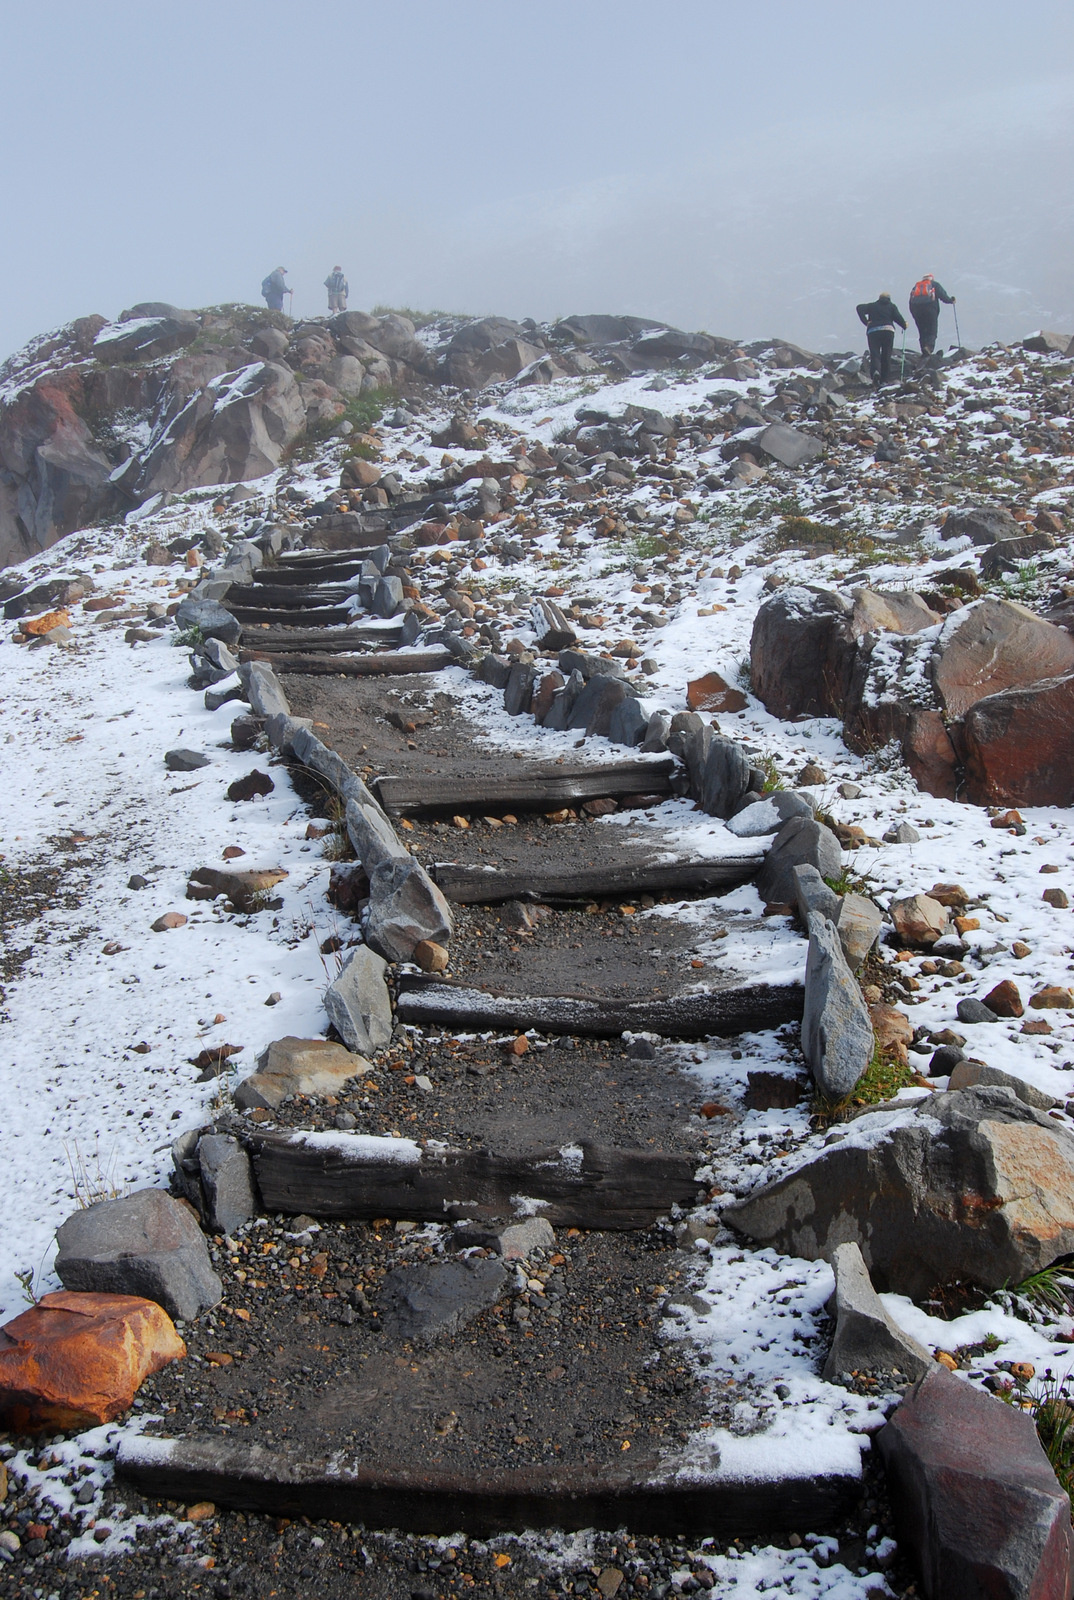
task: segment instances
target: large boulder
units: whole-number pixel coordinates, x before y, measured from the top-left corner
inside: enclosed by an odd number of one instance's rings
[[[257,362],[238,371],[221,375],[195,394],[155,440],[142,460],[139,482],[141,493],[178,492],[199,486],[261,478],[276,469],[285,450],[305,430],[306,412],[297,381],[290,368],[271,362]]]
[[[886,1472],[899,1541],[914,1562],[930,1600],[1070,1600],[1074,1554],[1069,1497],[1061,1488],[1039,1440],[1033,1418],[1019,1407],[1008,1405],[940,1366],[934,1366],[915,1385],[876,1440]]]
[[[242,626],[230,611],[217,601],[196,595],[188,595],[180,603],[175,615],[176,625],[182,630],[197,629],[205,639],[216,639],[229,646],[238,646],[242,636]]]
[[[751,441],[751,451],[758,450],[785,467],[795,469],[817,459],[824,451],[823,441],[786,424],[773,422]]]
[[[948,512],[940,531],[945,539],[969,537],[975,545],[989,545],[1008,538],[1017,536],[1022,529],[1008,509],[1000,507],[976,507]]]
[[[667,326],[657,320],[625,315],[590,314],[569,316],[555,325],[552,333],[558,337],[568,337],[578,346],[615,344],[632,339],[647,331],[659,331]]]
[[[856,1242],[878,1287],[922,1299],[940,1285],[964,1280],[991,1291],[1022,1280],[1074,1250],[1074,1135],[998,1086],[933,1095],[917,1107],[880,1108],[832,1131],[831,1141],[795,1169],[724,1209],[723,1220],[758,1244],[809,1259],[827,1258],[840,1243]]]
[[[97,444],[78,407],[84,404],[83,386],[77,372],[63,371],[47,374],[14,394],[0,410],[0,565],[18,562],[53,544],[57,539],[118,508],[123,499],[112,481],[113,463]]]
[[[965,719],[961,739],[965,768],[965,798],[976,804],[1071,807],[1074,803],[1074,673],[985,697],[972,706]]]
[[[851,604],[843,595],[813,586],[797,585],[782,589],[760,607],[755,618],[751,638],[751,689],[771,713],[786,720],[800,715],[843,716],[855,654],[855,640],[850,628]]]
[[[973,705],[986,697],[1074,672],[1074,637],[1064,629],[1049,623],[1016,602],[985,598],[955,613],[941,631],[932,678],[948,719],[962,719]]]
[[[17,1434],[81,1430],[111,1422],[128,1410],[144,1379],[186,1354],[186,1348],[165,1311],[149,1299],[129,1295],[62,1292],[51,1293],[0,1328],[0,1425]]]
[[[93,355],[102,362],[150,362],[175,352],[196,339],[200,329],[200,321],[196,313],[168,307],[161,312],[141,315],[125,314],[119,323],[104,327],[94,340]]]
[[[212,1268],[205,1239],[189,1208],[160,1189],[146,1189],[122,1198],[100,1201],[72,1214],[57,1230],[58,1252],[54,1268],[66,1289],[140,1296],[157,1302],[173,1317],[190,1321],[202,1310],[216,1305],[222,1297],[222,1284]]]
[[[801,1035],[803,1052],[819,1091],[830,1102],[840,1102],[850,1094],[869,1065],[874,1046],[873,1026],[860,988],[848,966],[836,928],[825,916],[815,911],[808,917],[809,945],[806,968],[804,1008]]]

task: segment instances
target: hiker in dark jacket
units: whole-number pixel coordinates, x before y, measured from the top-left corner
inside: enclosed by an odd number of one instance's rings
[[[934,353],[937,337],[940,302],[955,305],[955,297],[950,296],[931,274],[926,274],[912,289],[909,301],[909,309],[918,330],[921,354],[926,357]]]
[[[284,298],[289,291],[285,281],[286,268],[278,267],[262,281],[261,292],[269,309],[275,311],[282,311]]]
[[[873,383],[879,386],[888,383],[890,372],[890,360],[894,342],[894,328],[896,324],[906,331],[907,323],[887,292],[882,292],[874,302],[859,304],[856,308],[859,319],[867,327],[870,361],[870,375]]]
[[[328,313],[345,312],[349,286],[340,266],[336,265],[323,283],[328,293]]]

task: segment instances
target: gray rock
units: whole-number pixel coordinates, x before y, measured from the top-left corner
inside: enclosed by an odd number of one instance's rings
[[[167,423],[141,459],[136,484],[138,493],[182,492],[193,487],[252,480],[263,477],[278,467],[284,451],[306,428],[306,407],[295,375],[287,365],[258,361],[240,370],[224,373],[198,388],[183,407]]]
[[[788,820],[775,836],[757,880],[758,892],[765,903],[795,903],[796,887],[793,870],[798,865],[814,866],[822,878],[837,878],[842,869],[842,853],[836,836],[824,825],[800,815]]]
[[[384,1279],[378,1299],[379,1320],[385,1332],[399,1339],[424,1344],[460,1331],[480,1313],[500,1299],[507,1285],[508,1275],[501,1261],[493,1258],[468,1258],[394,1268]]]
[[[626,697],[635,694],[634,689],[619,678],[602,674],[590,678],[572,706],[567,722],[567,729],[575,728],[584,730],[587,736],[608,736],[613,713]]]
[[[990,1290],[1021,1281],[1074,1249],[1074,1137],[1053,1118],[1024,1104],[1005,1088],[980,1086],[951,1093],[934,1093],[914,1107],[881,1107],[831,1131],[825,1145],[795,1168],[723,1210],[723,1220],[759,1244],[808,1259],[827,1258],[838,1244],[856,1241],[878,1288],[919,1299],[958,1279]]]
[[[773,423],[751,442],[751,450],[758,448],[781,465],[790,468],[797,468],[814,460],[824,452],[823,441],[782,423]]]
[[[628,695],[613,710],[609,725],[608,737],[612,742],[631,747],[640,746],[647,736],[650,718],[635,697]]]
[[[910,823],[902,822],[886,831],[883,836],[884,843],[911,844],[920,842],[921,835]]]
[[[293,751],[297,758],[326,781],[342,799],[379,810],[375,799],[362,781],[336,752],[327,748],[310,729],[304,729],[293,736]]]
[[[178,772],[189,772],[208,766],[211,762],[209,757],[202,753],[182,748],[176,748],[166,752],[164,757],[165,763],[169,771]]]
[[[671,717],[666,711],[654,711],[650,716],[640,748],[642,753],[660,753],[667,749],[671,725]]]
[[[373,594],[371,609],[374,614],[383,618],[392,618],[402,609],[404,600],[402,580],[393,574],[388,574],[379,579]]]
[[[410,961],[417,943],[427,940],[446,946],[454,933],[452,915],[446,899],[417,860],[404,851],[400,856],[380,862],[369,871],[370,899],[366,932],[368,943],[389,961]]]
[[[239,676],[249,702],[254,713],[268,718],[280,715],[289,715],[290,708],[281,684],[272,666],[264,661],[246,662],[238,668]]]
[[[843,798],[849,800],[860,797],[862,791],[860,785],[847,781],[839,783],[837,790],[838,794]]]
[[[237,646],[241,640],[242,626],[231,613],[215,600],[189,595],[181,601],[175,615],[176,625],[182,630],[197,628],[205,638],[216,638],[231,646]]]
[[[507,1260],[527,1260],[535,1250],[551,1251],[555,1246],[555,1236],[553,1228],[545,1217],[534,1216],[500,1229],[497,1236],[499,1252]]]
[[[941,530],[941,536],[946,539],[968,536],[975,545],[991,545],[1001,540],[1018,537],[1023,529],[1008,509],[999,507],[980,507],[948,512]]]
[[[1000,1020],[997,1014],[993,1012],[979,1000],[973,997],[966,997],[958,1001],[956,1012],[959,1020],[968,1024],[979,1024],[996,1023]]]
[[[537,669],[534,663],[515,662],[510,667],[504,691],[504,708],[509,715],[515,716],[529,713],[531,709]]]
[[[701,782],[700,802],[703,811],[716,817],[729,818],[749,788],[750,776],[750,764],[741,746],[714,732],[709,742]]]
[[[475,674],[479,680],[494,688],[502,690],[506,689],[513,665],[512,661],[507,657],[490,652],[482,657],[475,668]]]
[[[68,1290],[139,1295],[158,1303],[174,1318],[189,1321],[221,1300],[223,1288],[211,1265],[206,1241],[188,1206],[161,1190],[145,1189],[120,1199],[103,1200],[71,1215],[57,1230],[58,1251],[55,1267],[61,1282]]]
[[[543,723],[544,728],[554,731],[565,731],[577,700],[585,688],[585,680],[581,672],[576,669],[571,671],[563,688],[556,692],[550,709]]]
[[[850,1242],[836,1246],[832,1256],[836,1284],[829,1310],[836,1322],[833,1340],[822,1374],[828,1381],[836,1381],[844,1373],[877,1373],[890,1388],[893,1368],[910,1380],[917,1380],[936,1365],[928,1350],[912,1337],[901,1330],[885,1310],[874,1288],[858,1245]]]
[[[241,681],[236,674],[205,690],[204,703],[207,710],[214,711],[233,700],[244,698],[245,692]]]
[[[278,713],[267,719],[264,730],[272,747],[288,757],[295,754],[295,740],[302,731],[312,731],[312,721],[308,718],[296,718],[284,713]]]
[[[584,680],[599,675],[607,677],[624,677],[623,669],[614,659],[588,653],[579,649],[565,648],[560,651],[557,658],[557,666],[568,678],[575,671],[580,672]]]
[[[358,859],[369,874],[381,861],[410,858],[385,814],[371,797],[364,804],[357,799],[348,799],[345,810],[345,824],[349,839]]]
[[[228,1234],[252,1219],[259,1211],[249,1156],[236,1138],[223,1134],[203,1135],[196,1146],[202,1189],[205,1199],[207,1224],[212,1231]]]
[[[329,986],[325,996],[325,1008],[330,1020],[349,1050],[361,1055],[374,1055],[390,1042],[392,1027],[391,1002],[385,979],[386,962],[364,944],[354,951],[338,976]]]
[[[871,899],[854,893],[847,893],[841,897],[836,923],[836,927],[846,960],[852,971],[857,971],[876,942],[883,924],[882,914]]]
[[[727,822],[728,829],[739,838],[758,837],[777,832],[793,815],[813,819],[813,810],[807,799],[793,791],[776,791],[736,812]]]
[[[810,913],[817,913],[829,920],[833,925],[837,923],[841,904],[840,898],[824,881],[817,869],[809,865],[798,865],[792,869],[795,897],[794,902],[803,925],[808,929]]]
[[[959,1046],[949,1045],[937,1047],[931,1056],[928,1068],[929,1075],[935,1077],[948,1076],[960,1062],[966,1059],[964,1051]]]
[[[976,1060],[963,1058],[952,1066],[948,1088],[952,1091],[983,1085],[1007,1088],[1021,1101],[1037,1110],[1048,1111],[1057,1108],[1061,1102],[1018,1077]]]
[[[824,916],[813,912],[808,925],[810,938],[805,981],[805,996],[802,1029],[802,1049],[820,1093],[830,1102],[839,1102],[849,1095],[869,1064],[875,1044],[872,1023],[859,986],[846,963],[836,930]]]

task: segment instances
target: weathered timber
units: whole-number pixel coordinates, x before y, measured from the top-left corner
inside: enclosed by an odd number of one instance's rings
[[[436,1023],[459,1031],[492,1028],[536,1029],[544,1033],[615,1037],[626,1031],[656,1033],[669,1038],[696,1038],[764,1030],[802,1019],[805,992],[801,983],[773,984],[741,982],[721,988],[635,1001],[567,995],[514,995],[404,975],[399,982],[396,1012],[398,1021],[422,1025]]]
[[[264,567],[255,572],[252,577],[252,585],[300,587],[323,583],[342,583],[360,573],[363,563],[368,557],[356,556],[350,559],[328,558],[324,552],[318,552],[316,561],[311,560],[300,565],[284,567],[280,566]]]
[[[446,897],[455,903],[489,905],[515,900],[570,902],[612,896],[710,891],[735,887],[751,880],[765,859],[760,852],[756,856],[739,855],[720,860],[680,860],[669,862],[606,862],[591,868],[552,868],[500,869],[444,863],[434,865],[432,875]]]
[[[470,810],[493,810],[504,807],[545,810],[599,798],[616,798],[632,795],[669,796],[675,760],[668,758],[649,762],[640,760],[595,764],[523,766],[515,761],[483,764],[482,768],[400,776],[384,775],[375,780],[379,800],[390,816],[432,816]]]
[[[331,629],[277,628],[252,626],[242,634],[244,644],[261,652],[340,653],[379,647],[392,647],[401,636],[401,627],[393,624],[368,625]]]
[[[348,623],[353,615],[347,606],[324,606],[264,607],[232,604],[229,594],[227,608],[241,624],[266,623],[287,626],[299,621],[311,625],[327,626]]]
[[[446,649],[435,648],[422,651],[403,651],[355,656],[337,656],[326,654],[282,654],[272,650],[244,649],[240,651],[240,661],[271,660],[277,673],[290,674],[359,676],[392,675],[408,675],[435,672],[454,663],[454,656]]]
[[[861,1479],[846,1472],[735,1479],[689,1469],[631,1476],[627,1467],[614,1460],[605,1470],[571,1471],[540,1465],[485,1475],[424,1468],[386,1472],[346,1462],[340,1451],[320,1460],[271,1451],[263,1447],[197,1436],[182,1439],[122,1438],[116,1460],[116,1476],[148,1498],[192,1502],[208,1501],[234,1509],[442,1534],[460,1531],[473,1537],[551,1527],[574,1530],[590,1527],[624,1528],[642,1534],[766,1536],[833,1525],[845,1517],[861,1494]]]
[[[379,1216],[448,1220],[510,1216],[519,1210],[519,1198],[540,1203],[540,1213],[553,1225],[622,1232],[648,1227],[675,1204],[690,1205],[696,1202],[695,1160],[688,1156],[583,1144],[575,1156],[551,1148],[526,1155],[502,1155],[483,1149],[430,1150],[386,1140],[385,1155],[370,1154],[370,1140],[355,1139],[353,1151],[345,1137],[313,1141],[299,1133],[250,1134],[246,1138],[264,1207],[270,1212],[371,1220]],[[411,1159],[397,1159],[402,1147]]]
[[[228,591],[228,609],[238,606],[291,610],[301,608],[346,605],[352,596],[343,584],[271,585],[266,583],[233,586]]]

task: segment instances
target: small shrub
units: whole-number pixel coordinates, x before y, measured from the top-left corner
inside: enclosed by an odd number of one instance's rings
[[[814,1121],[820,1126],[827,1126],[846,1119],[850,1113],[869,1106],[882,1104],[894,1098],[901,1089],[913,1085],[923,1085],[927,1082],[913,1067],[900,1061],[893,1046],[883,1051],[875,1040],[873,1053],[868,1067],[852,1091],[840,1101],[834,1103],[817,1094],[813,1109]]]

